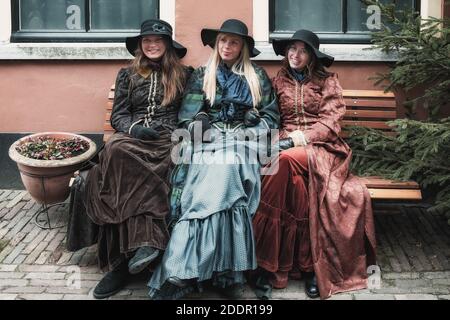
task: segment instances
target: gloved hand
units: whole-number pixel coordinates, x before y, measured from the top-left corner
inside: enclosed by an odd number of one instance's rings
[[[309,143],[308,142],[304,134],[305,133],[300,130],[296,130],[292,132],[287,135],[292,139],[294,143],[294,146],[305,146]]]
[[[195,132],[201,132],[202,142],[208,142],[212,141],[210,136],[205,136],[205,132],[210,129],[211,129],[211,125],[209,120],[209,116],[205,113],[201,113],[197,114],[194,119],[194,124],[192,127],[190,132],[191,136],[191,141],[194,141],[194,136]]]
[[[258,110],[252,109],[245,112],[244,121],[245,126],[250,127],[252,127],[258,125],[261,120],[260,117]]]
[[[238,103],[231,101],[223,100],[221,103],[221,108],[218,115],[218,119],[225,123],[231,123],[235,121],[243,121],[245,117],[246,112],[248,112],[252,107],[248,105]]]
[[[288,137],[289,138],[281,139],[280,139],[278,143],[279,143],[279,148],[281,151],[289,149],[293,147],[294,147],[294,142],[292,138]]]
[[[131,130],[130,135],[131,133],[131,136],[137,139],[146,140],[158,139],[160,137],[159,133],[155,130],[154,129],[145,127],[141,125],[135,125]]]

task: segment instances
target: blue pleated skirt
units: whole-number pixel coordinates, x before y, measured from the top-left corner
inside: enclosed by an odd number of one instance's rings
[[[188,168],[180,201],[181,216],[174,226],[169,243],[160,264],[155,270],[148,284],[150,297],[154,299],[175,299],[202,287],[204,281],[211,280],[213,285],[223,288],[234,284],[245,283],[244,271],[256,269],[257,265],[252,225],[252,218],[256,211],[260,198],[260,163],[252,161],[242,161],[242,150],[250,151],[257,146],[247,142],[239,146],[243,148],[230,148],[230,145],[240,144],[230,135],[222,135],[212,143],[202,145],[201,149],[193,153],[193,162]],[[190,279],[194,285],[181,289],[168,295],[161,289],[169,277],[177,277],[181,279]],[[201,159],[205,154],[205,150],[208,156],[208,164],[202,163]],[[236,163],[230,163],[229,159],[237,159]],[[228,159],[225,164],[221,159]]]

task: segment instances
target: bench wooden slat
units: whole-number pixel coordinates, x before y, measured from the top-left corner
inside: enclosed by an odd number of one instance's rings
[[[391,130],[392,128],[385,123],[387,122],[379,121],[369,121],[349,120],[342,120],[341,123],[342,127],[355,126],[360,126],[377,129],[384,129]]]
[[[372,188],[396,189],[420,189],[419,184],[413,181],[396,181],[375,176],[370,176],[372,177],[360,177],[360,179],[364,182],[367,187]]]
[[[389,119],[395,119],[396,117],[396,112],[394,111],[388,111],[368,110],[346,110],[345,117],[349,118],[368,118]]]
[[[109,140],[109,139],[113,134],[115,132],[105,132],[104,135],[103,141],[105,142]]]
[[[377,90],[343,90],[343,97],[346,98],[358,98],[356,99],[365,98],[395,98],[395,95],[391,92],[384,93],[383,91]],[[115,85],[112,85],[109,92],[108,98],[113,99],[115,90]]]
[[[357,98],[364,97],[385,98],[395,98],[395,96],[392,92],[388,92],[386,93],[380,90],[343,90],[343,97]]]
[[[342,130],[340,136],[345,139],[349,137],[350,136],[350,132],[346,131],[347,130]],[[392,131],[383,131],[383,135],[384,133],[385,135],[393,137],[396,136],[396,133]]]
[[[376,99],[378,100],[370,99],[344,99],[346,104],[347,108],[350,109],[354,107],[375,108],[392,109],[396,109],[396,102],[391,99],[386,100]]]
[[[421,189],[386,189],[368,188],[371,198],[371,199],[398,200],[421,200],[422,198]]]

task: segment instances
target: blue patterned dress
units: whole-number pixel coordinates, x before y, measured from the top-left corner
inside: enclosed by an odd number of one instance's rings
[[[260,173],[261,165],[256,155],[260,146],[255,140],[244,141],[238,137],[243,134],[257,136],[266,135],[268,130],[277,127],[279,120],[278,105],[269,79],[263,69],[254,65],[260,81],[262,99],[258,109],[262,121],[256,126],[246,128],[241,119],[225,125],[220,119],[220,102],[226,94],[218,81],[216,103],[212,106],[205,100],[202,89],[205,67],[200,68],[195,71],[190,79],[180,111],[180,124],[187,128],[199,112],[207,112],[213,124],[212,133],[212,141],[195,146],[191,144],[185,149],[192,161],[189,165],[180,165],[174,170],[172,198],[172,213],[176,220],[172,232],[170,240],[161,262],[154,272],[148,284],[150,297],[154,299],[177,299],[197,288],[201,290],[204,281],[211,280],[213,285],[222,288],[235,284],[245,284],[244,271],[253,270],[257,267],[252,226],[252,218],[256,211],[260,198]],[[181,279],[190,279],[192,285],[167,294],[162,288],[168,277],[177,277]]]

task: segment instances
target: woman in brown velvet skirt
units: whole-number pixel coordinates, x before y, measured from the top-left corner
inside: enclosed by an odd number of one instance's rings
[[[99,156],[99,163],[90,170],[86,182],[86,212],[91,220],[99,226],[98,243],[98,258],[100,268],[109,271],[94,289],[94,297],[99,299],[107,297],[117,292],[125,286],[130,274],[136,274],[143,270],[165,249],[169,239],[166,217],[169,212],[169,177],[172,169],[171,152],[172,147],[171,134],[177,127],[179,107],[187,78],[192,70],[182,65],[180,60],[186,53],[186,49],[172,39],[172,28],[167,22],[160,20],[148,20],[142,23],[140,35],[126,39],[126,46],[129,52],[135,56],[131,66],[120,70],[116,82],[114,103],[111,118],[111,123],[116,132],[106,144]]]
[[[337,75],[324,70],[333,63],[334,58],[319,51],[319,40],[316,34],[307,30],[299,30],[289,39],[272,41],[276,54],[285,56],[282,67],[273,81],[274,88],[278,96],[281,119],[280,143],[279,169],[278,174],[263,177],[261,202],[253,221],[259,270],[258,284],[260,297],[270,297],[271,288],[286,288],[289,277],[296,278],[304,277],[306,293],[309,297],[326,298],[335,293],[367,288],[367,267],[375,262],[375,235],[370,196],[364,184],[349,172],[352,151],[339,135],[341,128],[339,122],[344,115],[346,109]]]

